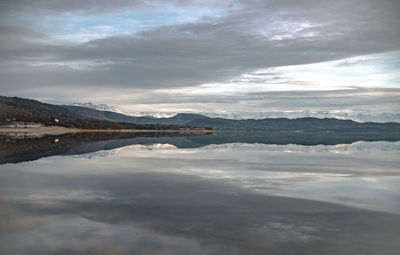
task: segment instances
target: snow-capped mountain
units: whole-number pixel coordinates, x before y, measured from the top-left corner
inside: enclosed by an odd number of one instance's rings
[[[369,112],[347,111],[318,111],[300,110],[298,111],[283,112],[281,111],[253,112],[226,112],[222,113],[218,112],[193,112],[191,113],[200,114],[209,117],[215,118],[236,119],[236,120],[247,119],[281,118],[288,118],[292,119],[306,117],[326,118],[349,119],[356,121],[363,122],[400,122],[400,113],[373,113]],[[157,118],[169,118],[174,116],[180,112],[131,112],[125,114],[137,117],[144,117],[142,116]]]
[[[105,111],[110,111],[120,113],[124,113],[118,109],[118,108],[114,106],[110,106],[105,104],[95,104],[91,102],[87,102],[85,103],[73,103],[69,105],[74,106],[78,106],[85,107],[98,110]]]
[[[127,112],[129,113],[124,113],[124,114],[136,117],[144,117],[161,118],[169,118],[174,116],[178,114],[178,112]]]
[[[379,113],[364,111],[321,111],[299,110],[297,111],[276,111],[254,112],[187,112],[190,113],[198,114],[213,118],[236,119],[236,120],[249,119],[279,118],[287,118],[292,119],[306,117],[326,118],[349,119],[361,122],[400,122],[400,113],[387,113],[383,112]],[[124,112],[114,106],[110,106],[106,104],[95,104],[91,102],[84,103],[72,103],[71,106],[79,106],[86,107],[103,111],[110,111],[120,113],[131,116],[138,117],[165,118],[169,118],[183,112],[152,112],[148,111],[138,112]]]

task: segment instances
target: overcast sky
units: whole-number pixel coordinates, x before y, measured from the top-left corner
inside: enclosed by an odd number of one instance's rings
[[[66,104],[77,102],[103,103],[115,106],[125,112],[212,112],[229,116],[262,117],[295,117],[306,116],[350,118],[365,121],[400,121],[400,0],[263,0],[202,1],[198,0],[118,0],[114,1],[100,0],[0,0],[0,94],[32,98],[51,103]]]

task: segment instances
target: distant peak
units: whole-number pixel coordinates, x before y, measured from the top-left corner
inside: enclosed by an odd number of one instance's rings
[[[202,118],[208,118],[205,116],[200,114],[188,113],[179,113],[174,116],[171,118],[179,119],[188,120],[192,120]]]
[[[69,105],[73,106],[77,106],[89,108],[104,111],[110,111],[119,113],[123,113],[118,108],[114,106],[110,106],[106,104],[95,104],[91,102],[82,103],[78,103],[76,102]]]
[[[178,116],[191,117],[189,116],[194,117],[205,117],[204,115],[192,113],[177,113],[174,117]]]

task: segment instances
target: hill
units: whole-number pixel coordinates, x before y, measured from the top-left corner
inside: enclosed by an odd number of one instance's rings
[[[181,113],[169,118],[135,117],[113,112],[96,110],[77,106],[63,106],[76,114],[88,118],[92,118],[100,120],[117,121],[121,121],[130,123],[151,124],[161,124],[186,125],[196,127],[210,127],[215,130],[226,131],[238,130],[256,132],[280,132],[284,131],[291,132],[319,132],[323,131],[342,132],[361,132],[365,133],[376,132],[400,132],[400,123],[376,123],[372,122],[364,123],[357,122],[350,120],[343,120],[332,118],[321,119],[308,117],[295,119],[279,118],[253,119],[239,120],[219,118],[213,118],[198,114]]]
[[[73,128],[92,129],[155,129],[159,130],[172,129],[188,128],[187,126],[177,125],[169,125],[150,123],[137,123],[123,115],[111,112],[105,112],[82,107],[74,108],[58,105],[47,104],[34,100],[15,97],[10,97],[0,96],[0,125],[5,125],[14,122],[24,122],[41,123],[47,126],[60,126]],[[109,115],[112,117],[107,117]]]
[[[376,123],[372,122],[362,123],[349,120],[342,120],[331,118],[320,119],[316,118],[301,118],[295,119],[277,118],[237,120],[218,118],[213,118],[197,114],[181,113],[169,118],[135,117],[109,111],[102,111],[85,107],[79,106],[55,105],[47,104],[32,100],[14,97],[6,97],[0,96],[0,123],[6,123],[10,121],[20,121],[39,122],[49,125],[60,125],[70,127],[93,128],[125,128],[148,129],[178,129],[184,127],[208,127],[221,132],[243,132],[272,133],[276,132],[305,133],[319,132],[319,135],[329,132],[338,132],[343,134],[347,133],[368,135],[369,134],[377,135],[383,133],[387,136],[393,135],[397,137],[400,132],[400,123]],[[53,119],[58,119],[60,123],[55,123]]]

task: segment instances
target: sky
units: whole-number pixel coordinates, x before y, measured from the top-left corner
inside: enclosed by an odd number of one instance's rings
[[[85,103],[104,104],[117,107],[121,112],[139,115],[157,112],[166,115],[181,112],[205,113],[211,116],[239,118],[288,117],[293,118],[306,116],[348,118],[360,121],[400,121],[400,2],[396,0],[232,0],[221,1],[179,0],[164,1],[156,0],[34,0],[0,0],[0,95],[30,98],[57,104]]]

